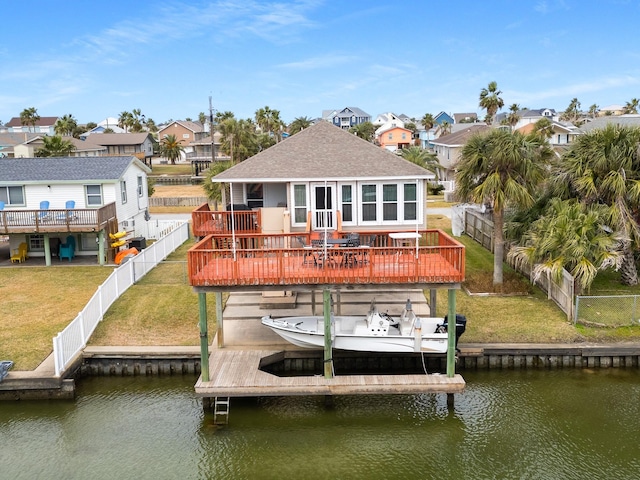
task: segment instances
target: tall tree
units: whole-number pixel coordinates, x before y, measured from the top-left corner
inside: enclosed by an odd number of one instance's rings
[[[576,122],[580,117],[580,107],[581,105],[577,98],[573,98],[570,103],[566,110],[561,114],[560,119],[565,121]]]
[[[511,128],[511,130],[514,130],[515,126],[518,122],[520,120],[520,116],[518,113],[520,109],[520,107],[518,104],[514,103],[509,108],[509,113],[506,118],[506,122]]]
[[[25,108],[20,114],[20,119],[21,125],[30,126],[29,131],[33,130],[35,133],[35,127],[36,123],[41,119],[37,112],[37,109],[33,107]]]
[[[634,98],[627,102],[623,110],[624,114],[637,114],[638,112],[638,108],[640,105],[640,100],[636,98]]]
[[[435,133],[440,137],[450,134],[452,129],[452,126],[448,121],[444,120],[440,124],[439,123]]]
[[[639,156],[640,134],[640,127],[631,127],[609,124],[602,129],[596,129],[578,136],[562,159],[561,170],[551,175],[556,195],[562,198],[576,198],[587,204],[602,204],[608,207],[609,226],[627,240],[621,245],[624,257],[621,267],[621,282],[626,285],[638,285],[638,274],[633,251],[640,246],[640,226],[638,222],[638,212],[640,212],[640,160]]]
[[[124,111],[120,113],[118,120],[118,125],[119,127],[124,129],[125,133],[129,131],[127,130],[132,126],[134,117],[133,117],[132,113],[127,111]]]
[[[437,155],[426,150],[418,146],[412,146],[401,150],[401,155],[403,158],[435,174],[437,179],[439,178],[442,167],[438,160]]]
[[[487,114],[485,118],[488,124],[492,123],[495,117],[496,112],[504,106],[504,101],[500,96],[502,92],[498,89],[497,82],[493,81],[488,84],[487,88],[482,89],[479,96],[479,107],[486,110]]]
[[[200,112],[198,115],[198,121],[203,125],[205,125],[207,121],[207,116],[204,112]]]
[[[490,205],[493,209],[494,233],[494,262],[493,283],[495,291],[502,292],[504,249],[504,212],[506,207],[510,205],[528,206],[534,203],[533,193],[544,177],[545,166],[552,156],[552,151],[547,143],[536,135],[525,136],[517,131],[513,132],[500,129],[493,129],[486,133],[482,133],[472,136],[462,149],[456,172],[456,192],[461,200]]]
[[[293,135],[311,126],[311,120],[305,116],[303,117],[297,117],[293,120],[289,126],[288,130],[290,135]]]
[[[60,135],[53,136],[42,136],[43,146],[36,150],[35,155],[37,157],[62,157],[69,156],[75,149],[74,144],[69,140],[64,140]]]
[[[242,161],[254,155],[259,152],[258,138],[254,124],[251,119],[242,119],[228,118],[218,125],[219,132],[221,133],[221,150],[229,156],[234,164]]]
[[[354,134],[359,137],[370,142],[373,142],[376,129],[376,126],[371,122],[367,122],[369,121],[355,125],[349,129],[349,132]]]
[[[219,162],[217,161],[212,163],[205,175],[205,180],[203,183],[203,188],[209,200],[213,201],[214,205],[214,210],[217,210],[219,204],[222,200],[222,189],[224,184],[216,182],[212,182],[211,179],[215,176],[223,172],[234,165],[232,162]]]
[[[596,117],[599,111],[599,106],[596,104],[592,104],[589,108],[589,114],[592,119]]]
[[[166,136],[161,140],[160,145],[160,154],[171,162],[171,164],[175,164],[176,160],[180,159],[181,155],[184,150],[183,146],[180,142],[175,135],[171,134]]]
[[[420,122],[424,126],[425,130],[430,130],[435,125],[435,121],[433,115],[429,113],[425,113]]]
[[[67,114],[57,120],[54,126],[54,130],[57,135],[64,136],[73,136],[78,126],[76,119],[70,114]]]
[[[276,141],[280,141],[282,137],[282,132],[284,129],[284,123],[281,119],[279,110],[272,109],[266,105],[265,107],[258,109],[255,113],[255,122],[262,131],[262,132],[275,137]]]
[[[130,124],[130,128],[131,132],[135,133],[139,133],[144,131],[146,122],[145,115],[142,114],[140,109],[133,109],[131,113]]]

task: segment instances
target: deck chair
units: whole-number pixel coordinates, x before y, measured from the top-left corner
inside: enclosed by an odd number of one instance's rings
[[[299,248],[304,248],[303,261],[303,265],[316,265],[316,259],[313,250],[313,245],[307,244],[305,236],[295,236],[296,239],[299,245]]]
[[[75,209],[75,201],[73,200],[68,200],[65,204],[65,210],[67,211],[59,213],[56,217],[56,220],[61,221],[66,221],[67,219],[72,220],[77,218],[77,216],[75,212],[69,211]]]
[[[51,218],[50,213],[49,211],[48,213],[50,202],[46,200],[40,202],[40,206],[39,210],[40,210],[36,215],[36,219],[39,221],[43,221],[47,220]]]
[[[72,235],[68,235],[65,243],[61,244],[59,248],[59,259],[67,258],[70,263],[75,255],[75,237]]]
[[[21,242],[23,243],[20,243],[17,249],[14,249],[11,255],[10,259],[12,263],[18,262],[19,263],[26,261],[27,255],[27,245],[25,242]]]

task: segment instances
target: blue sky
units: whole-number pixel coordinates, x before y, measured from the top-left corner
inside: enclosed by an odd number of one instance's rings
[[[216,111],[231,111],[241,118],[253,117],[257,109],[266,106],[279,110],[286,123],[300,116],[319,117],[323,110],[357,106],[374,116],[389,111],[419,118],[426,113],[482,112],[478,106],[479,91],[496,80],[506,107],[516,102],[520,107],[565,109],[576,96],[585,111],[594,103],[602,107],[640,98],[640,42],[637,37],[640,2],[636,0],[513,0],[425,1],[325,0],[275,1],[192,0],[87,2],[76,0],[4,1],[2,7],[3,24],[0,51],[0,120],[6,122],[28,107],[35,107],[40,116],[60,116],[70,113],[83,124],[137,108],[157,123],[172,119],[197,118],[199,112],[208,112],[210,95]]]

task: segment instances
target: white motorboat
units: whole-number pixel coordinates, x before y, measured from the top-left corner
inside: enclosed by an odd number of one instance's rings
[[[385,313],[379,313],[373,304],[367,316],[331,316],[331,329],[332,347],[336,349],[355,351],[409,353],[414,352],[437,353],[447,353],[448,342],[447,323],[446,318],[434,317],[417,317],[413,311],[409,300],[400,318],[395,318]],[[269,315],[262,317],[261,323],[292,344],[306,348],[324,348],[324,316],[306,316],[274,318]],[[456,323],[456,341],[467,325]]]

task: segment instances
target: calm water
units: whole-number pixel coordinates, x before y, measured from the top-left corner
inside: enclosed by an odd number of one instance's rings
[[[146,378],[97,378],[81,380],[76,401],[0,403],[0,479],[369,479],[640,479],[640,372],[636,370],[492,372],[463,373],[468,385],[465,394],[457,395],[454,411],[448,412],[445,395],[337,397],[332,408],[325,407],[322,397],[269,398],[232,401],[230,425],[222,428],[213,427],[211,415],[204,413],[192,390],[195,379],[186,377]]]

